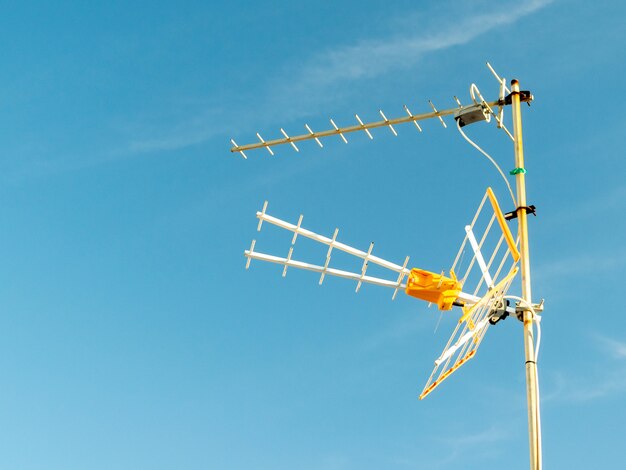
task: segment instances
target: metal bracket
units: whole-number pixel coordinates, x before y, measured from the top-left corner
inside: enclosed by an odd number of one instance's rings
[[[521,321],[523,322],[523,313],[530,310],[529,308],[525,306],[518,303],[515,308],[516,317]],[[533,304],[532,306],[535,313],[538,313],[543,312],[544,308],[544,300],[543,298],[539,304]]]
[[[533,204],[529,206],[521,206],[519,207],[514,211],[509,212],[504,214],[505,221],[506,220],[511,220],[517,218],[518,216],[517,212],[521,209],[525,210],[527,214],[531,214],[535,216],[536,216],[536,208]]]
[[[503,299],[495,305],[492,309],[490,313],[489,322],[492,326],[496,324],[500,321],[506,319],[509,314],[508,308],[510,303],[509,300]]]
[[[527,90],[520,90],[519,92],[520,98],[520,102],[525,102],[529,104],[530,106],[530,103],[534,98],[531,92]],[[511,105],[512,103],[512,95],[517,92],[512,92],[505,97],[504,100],[499,100],[504,102],[501,104],[507,105]]]

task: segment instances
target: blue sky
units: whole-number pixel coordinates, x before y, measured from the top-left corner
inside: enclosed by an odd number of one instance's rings
[[[324,149],[304,142],[299,153],[280,147],[273,158],[263,151],[249,152],[247,161],[229,152],[231,137],[241,144],[254,141],[258,131],[267,139],[303,132],[305,123],[323,130],[332,116],[339,125],[354,125],[354,112],[366,120],[403,115],[403,103],[415,113],[428,111],[428,98],[439,108],[454,107],[454,94],[467,104],[471,82],[490,100],[496,96],[498,86],[484,64],[488,59],[502,76],[517,79],[536,96],[532,107],[523,109],[529,202],[539,209],[530,226],[534,297],[546,299],[540,365],[545,468],[616,468],[626,457],[622,437],[626,428],[626,321],[620,312],[626,263],[626,193],[623,145],[624,3],[538,0],[529,2],[245,2],[108,2],[98,6],[77,2],[23,2],[3,5],[0,88],[1,303],[0,334],[0,467],[15,469],[291,469],[528,468],[527,424],[521,323],[509,319],[490,330],[476,357],[423,402],[416,399],[456,320],[455,312],[440,317],[438,311],[404,295],[392,302],[388,290],[366,285],[355,295],[353,282],[329,278],[320,288],[315,274],[291,270],[283,280],[280,267],[257,262],[246,272],[243,252],[256,237],[258,250],[285,257],[290,237],[270,227],[257,234],[255,212],[269,199],[269,213],[295,223],[302,212],[305,227],[330,236],[339,226],[339,240],[365,250],[374,241],[374,253],[399,264],[410,254],[412,266],[435,270],[448,269],[486,186],[492,185],[506,209],[506,190],[492,166],[460,137],[454,127],[426,121],[421,134],[409,125],[398,127],[398,138],[381,128],[370,142],[365,134],[327,141]],[[467,132],[507,170],[514,166],[511,142],[491,124],[469,126]],[[322,262],[325,251],[309,247],[312,262]]]

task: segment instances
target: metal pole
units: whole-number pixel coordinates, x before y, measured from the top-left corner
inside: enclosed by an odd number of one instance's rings
[[[520,169],[516,173],[517,199],[518,206],[517,210],[520,244],[522,288],[522,297],[528,304],[532,305],[530,266],[527,223],[525,178],[522,134],[522,125],[520,103],[520,88],[517,80],[511,80],[513,128],[515,140],[514,144],[516,169]],[[537,370],[533,332],[533,313],[524,307],[523,315],[526,377],[529,434],[530,454],[530,470],[540,470],[542,467],[541,436],[538,394]]]

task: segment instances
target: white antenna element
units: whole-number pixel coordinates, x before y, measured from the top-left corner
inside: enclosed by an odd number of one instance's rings
[[[439,119],[439,120],[444,128],[447,128],[447,126],[445,122],[443,120],[439,112],[434,105],[431,100],[428,100],[429,103],[435,114]]]
[[[256,243],[256,241],[254,238],[251,243],[250,249],[249,251],[250,253],[254,252],[254,248]],[[251,259],[252,258],[248,257],[246,263],[246,270],[249,269],[251,261]]]
[[[311,129],[308,124],[305,124],[305,128],[308,130],[310,134],[315,140],[318,144],[319,146],[323,148],[323,144],[321,142],[318,137],[316,137],[314,132]]]
[[[233,148],[237,148],[239,147],[237,143],[233,140],[235,139],[230,139],[231,142],[233,146]],[[238,150],[238,151],[244,159],[247,159],[247,157],[243,150]]]
[[[364,131],[368,136],[371,139],[369,140],[373,140],[373,136],[372,135],[367,128],[366,128],[361,119],[356,113],[355,116],[355,117]]]
[[[391,300],[395,300],[397,294],[399,289],[402,287],[402,282],[407,272],[406,267],[408,264],[409,260],[409,256],[407,256],[403,265],[402,270],[399,274],[394,292]]]
[[[257,231],[261,232],[261,229],[264,218],[263,215],[264,217],[267,207],[268,203],[267,199],[264,203],[261,213],[262,215],[263,216],[259,217],[259,222],[257,227]]]
[[[499,76],[489,62],[485,62],[487,66],[494,76],[498,81],[500,85],[500,91],[499,96],[501,101],[504,101],[505,97],[505,92],[510,95],[511,91],[507,88],[505,78]],[[498,114],[496,118],[497,123],[499,128],[504,128],[503,120],[504,106],[498,104]]]
[[[388,125],[392,133],[397,137],[398,135],[396,131],[393,126],[389,123],[389,121],[381,109],[379,112],[381,116],[385,121]]]
[[[371,255],[374,245],[374,243],[372,242],[364,259],[362,268],[361,277],[358,282],[356,288],[355,292],[359,293],[358,292],[362,284],[362,280],[365,276],[366,271],[368,266],[368,260]]]
[[[291,246],[288,253],[287,260],[286,258],[286,263],[284,264],[284,268],[282,273],[282,277],[285,277],[286,275],[287,269],[289,265],[289,260],[290,262],[293,251],[293,246]]]
[[[503,91],[506,91],[507,95],[511,93],[510,89],[506,86],[506,82],[505,78],[501,78],[496,72],[489,62],[486,62],[486,64],[489,69],[496,79],[501,85]]]
[[[294,245],[296,241],[298,233],[299,230],[303,219],[303,215],[301,214],[298,221],[296,228],[294,231],[294,234],[292,240],[292,245]]]
[[[299,152],[299,150],[297,146],[291,140],[291,139],[284,130],[282,127],[280,130],[281,132],[289,142],[296,152]]]
[[[270,147],[261,136],[258,132],[256,134],[258,138],[266,149],[267,149],[270,154],[271,155],[272,155],[273,157],[274,153]]]
[[[338,234],[339,229],[337,228],[336,228],[333,235],[331,242],[330,241],[328,250],[324,267],[320,277],[319,284],[320,285],[322,285],[329,263],[330,263],[331,253]]]
[[[331,117],[330,121],[333,126],[335,129],[337,134],[341,137],[345,144],[349,143],[343,134],[335,123],[333,119]]]
[[[415,125],[417,129],[421,132],[422,132],[422,129],[420,125],[418,124],[417,119],[414,119],[415,117],[410,111],[407,105],[404,105],[404,108],[409,117]]]

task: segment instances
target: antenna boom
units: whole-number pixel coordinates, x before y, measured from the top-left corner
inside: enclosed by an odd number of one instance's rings
[[[398,124],[420,121],[437,117],[439,120],[443,116],[453,115],[460,108],[452,108],[432,112],[412,115],[368,123],[359,124],[352,126],[335,128],[318,132],[311,132],[304,134],[272,140],[262,141],[255,143],[243,145],[235,145],[229,150],[234,153],[261,148],[266,148],[286,144],[292,145],[297,142],[333,136],[339,136],[348,133],[383,127],[389,127]],[[486,103],[491,107],[504,105],[503,99]]]

